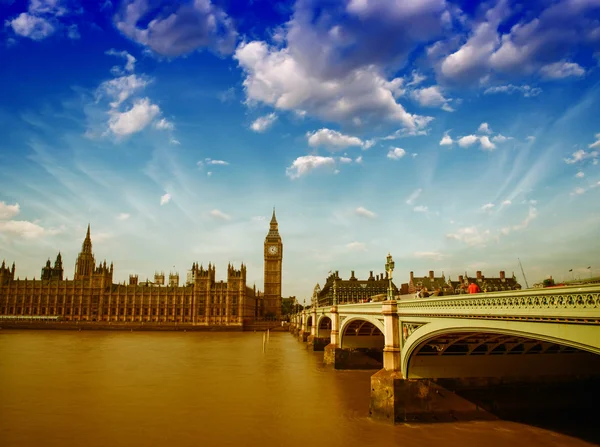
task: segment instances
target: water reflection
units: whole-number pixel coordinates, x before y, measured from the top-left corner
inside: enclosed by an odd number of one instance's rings
[[[300,446],[313,445],[352,447],[356,446],[402,444],[458,446],[507,446],[591,445],[580,440],[539,428],[508,422],[492,422],[388,426],[367,419],[370,371],[335,371],[322,365],[322,354],[308,351],[287,333],[272,333],[266,351],[262,350],[262,333],[210,333],[86,332],[0,331],[0,444],[4,446],[121,446],[150,446],[173,445],[183,446],[272,445]]]

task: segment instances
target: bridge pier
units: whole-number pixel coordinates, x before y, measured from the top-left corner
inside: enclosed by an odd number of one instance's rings
[[[476,405],[442,387],[430,379],[406,379],[402,371],[399,317],[396,301],[387,301],[382,304],[382,313],[384,317],[385,343],[383,354],[384,368],[371,377],[371,383],[370,416],[374,419],[390,423],[416,421],[449,421],[456,420],[458,415],[463,419],[488,419],[494,417],[482,410]]]
[[[310,334],[307,338],[307,349],[314,351],[324,351],[325,345],[329,344],[329,340],[325,338],[321,338],[317,337],[317,316],[316,307],[312,307],[312,313]]]
[[[324,363],[330,365],[336,365],[336,357],[339,357],[341,354],[339,335],[340,319],[339,320],[338,305],[333,305],[331,309],[331,323],[330,342],[324,349]]]
[[[307,319],[306,310],[303,310],[301,316],[301,323],[299,331],[297,337],[298,335],[298,340],[302,342],[306,342],[309,334],[307,328]]]

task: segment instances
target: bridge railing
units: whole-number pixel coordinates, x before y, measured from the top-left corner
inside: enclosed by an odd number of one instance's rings
[[[514,291],[458,295],[436,298],[414,299],[398,302],[398,314],[405,315],[451,316],[477,318],[486,317],[545,320],[575,320],[579,322],[596,324],[600,324],[600,285],[557,288],[533,289],[522,291]]]

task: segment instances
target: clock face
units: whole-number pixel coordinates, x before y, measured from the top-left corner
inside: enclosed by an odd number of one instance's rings
[[[278,247],[275,245],[270,245],[268,248],[268,253],[272,255],[273,255],[277,254],[278,250]]]

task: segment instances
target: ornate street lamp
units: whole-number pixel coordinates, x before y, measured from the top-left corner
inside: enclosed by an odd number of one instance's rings
[[[388,273],[389,282],[388,289],[388,295],[387,299],[389,300],[393,300],[392,276],[392,273],[394,269],[395,264],[390,253],[388,253],[388,255],[386,259],[387,261],[385,265],[386,272]]]
[[[333,305],[336,306],[337,306],[338,303],[337,298],[337,283],[334,278],[333,287]]]

